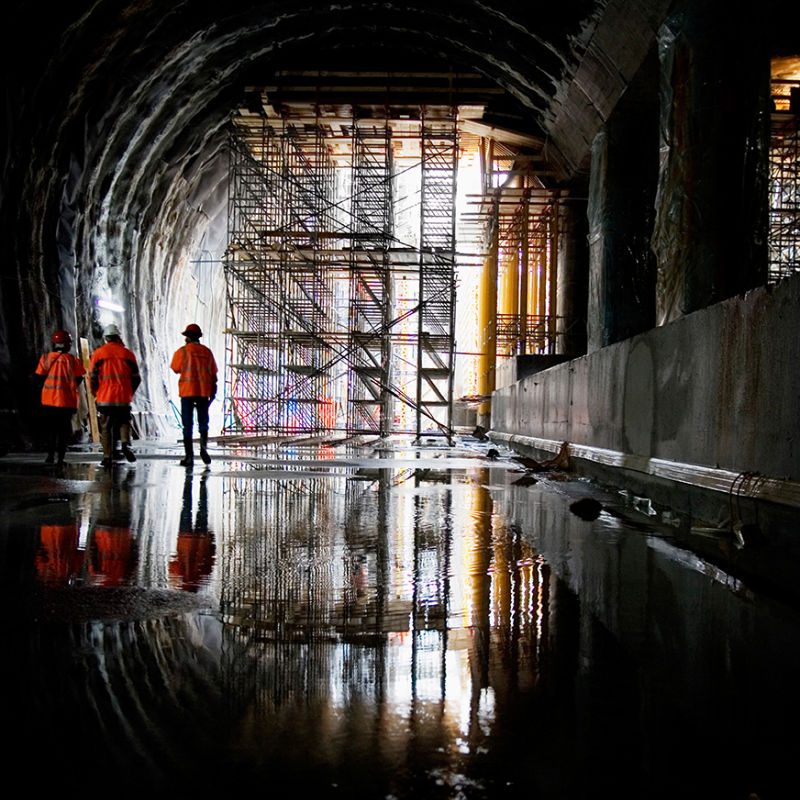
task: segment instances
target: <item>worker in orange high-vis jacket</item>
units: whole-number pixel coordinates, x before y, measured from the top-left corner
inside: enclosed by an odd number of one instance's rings
[[[211,460],[207,450],[209,420],[208,409],[217,392],[217,366],[211,350],[198,342],[202,335],[202,331],[198,324],[193,323],[188,325],[182,334],[185,338],[185,345],[174,353],[170,365],[172,370],[179,375],[179,393],[181,400],[181,414],[185,455],[180,462],[181,466],[193,466],[193,416],[196,408],[198,428],[200,435],[200,456],[205,464],[209,464]]]
[[[131,421],[130,404],[141,381],[137,360],[132,352],[124,346],[117,325],[109,324],[103,331],[105,343],[94,351],[90,363],[90,384],[99,414],[100,439],[103,451],[102,466],[111,466],[115,440],[118,433],[121,442],[122,454],[129,462],[134,462],[136,458],[130,447],[131,435]]]
[[[48,437],[48,453],[44,463],[53,464],[57,452],[59,465],[63,464],[66,448],[72,435],[72,418],[79,405],[78,388],[86,371],[80,361],[70,353],[72,342],[70,334],[64,330],[56,330],[52,337],[52,350],[41,357],[35,372],[42,384],[41,399]]]

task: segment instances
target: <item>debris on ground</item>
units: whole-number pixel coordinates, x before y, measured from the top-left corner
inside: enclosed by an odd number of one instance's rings
[[[523,456],[512,456],[511,459],[524,467],[527,471],[534,472],[540,472],[554,469],[569,470],[570,466],[569,455],[569,442],[563,442],[557,455],[550,459],[541,462],[529,457]]]

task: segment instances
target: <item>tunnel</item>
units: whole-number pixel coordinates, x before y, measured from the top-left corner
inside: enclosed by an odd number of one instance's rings
[[[123,332],[147,371],[142,400],[157,414],[163,413],[168,380],[156,366],[165,362],[170,334],[203,305],[206,326],[220,331],[224,326],[224,306],[213,301],[220,277],[213,270],[225,248],[228,193],[227,127],[232,112],[247,104],[246,87],[273,82],[286,69],[410,72],[405,60],[412,59],[415,71],[478,72],[510,98],[513,116],[535,132],[570,64],[571,52],[592,25],[592,4],[576,4],[562,19],[547,21],[543,32],[503,10],[467,3],[452,9],[374,5],[286,7],[245,4],[221,16],[213,7],[169,14],[133,5],[120,16],[105,4],[41,21],[31,11],[19,11],[18,30],[38,30],[35,39],[10,58],[9,111],[9,193],[19,197],[8,224],[30,225],[30,235],[8,245],[29,289],[17,300],[14,292],[4,293],[4,340],[9,357],[5,369],[9,406],[24,414],[24,374],[16,371],[32,354],[54,324],[78,331],[94,346],[101,332],[102,305],[124,308]],[[511,43],[500,57],[488,49],[485,32]],[[204,254],[213,254],[208,275],[199,280]],[[32,108],[49,107],[45,122]],[[21,156],[22,144],[31,151],[31,161]]]
[[[292,75],[306,74],[308,103],[320,103],[319,87],[337,74],[387,74],[385,103],[398,102],[390,84],[424,108],[426,74],[480,76],[491,93],[482,97],[482,133],[504,130],[539,144],[516,154],[540,163],[534,179],[560,196],[552,314],[559,329],[549,351],[574,359],[767,284],[770,62],[792,51],[781,32],[780,8],[764,14],[745,31],[735,18],[721,25],[713,7],[700,11],[664,3],[614,4],[607,10],[576,1],[546,15],[512,6],[459,3],[440,9],[393,4],[311,5],[300,9],[244,4],[223,15],[211,7],[167,14],[134,3],[121,15],[102,4],[34,20],[35,12],[20,9],[14,20],[20,43],[9,51],[4,220],[3,364],[4,431],[10,446],[31,446],[36,399],[29,368],[55,328],[63,327],[95,349],[105,322],[117,321],[142,363],[144,379],[137,404],[143,428],[161,436],[169,422],[170,377],[165,367],[180,329],[198,314],[222,360],[227,325],[222,261],[229,245],[230,160],[228,141],[231,119],[253,103],[253,88],[272,84],[279,102]],[[718,453],[668,453],[667,458],[787,475],[788,464],[723,463]],[[582,442],[602,446],[606,433],[584,431]],[[578,441],[571,430],[542,438]],[[660,457],[656,443],[636,454]],[[481,89],[448,100],[474,101]],[[500,387],[493,373],[482,394]],[[487,408],[480,407],[485,428],[492,427]],[[732,110],[722,124],[716,107]],[[506,425],[494,425],[501,433],[520,433]]]
[[[13,619],[5,685],[9,713],[23,732],[11,756],[30,767],[36,741],[56,752],[72,718],[108,761],[96,774],[160,796],[258,786],[268,777],[322,796],[433,797],[780,796],[799,742],[776,709],[800,709],[790,676],[797,661],[797,546],[800,293],[800,45],[793,6],[773,0],[745,13],[719,0],[568,0],[555,4],[497,0],[75,1],[53,6],[14,2],[7,13],[0,209],[0,466],[4,599]],[[142,379],[131,408],[137,464],[100,467],[94,400],[84,388],[62,471],[41,464],[46,447],[36,367],[57,329],[67,331],[85,365],[112,323],[137,359]],[[210,408],[211,467],[182,470],[179,386],[169,364],[189,322],[199,325],[219,367],[219,393]],[[471,687],[461,731],[443,711],[455,676]],[[463,615],[479,621],[448,628],[449,599],[465,580]],[[401,765],[374,743],[372,730],[414,753]],[[224,767],[204,784],[201,761],[217,759],[216,736],[225,740]],[[29,715],[50,702],[52,729],[42,735]],[[410,714],[384,717],[387,696]],[[305,753],[286,747],[296,731]]]
[[[779,3],[746,28],[734,17],[721,23],[715,9],[656,3],[569,3],[557,12],[464,2],[440,8],[394,4],[233,5],[224,15],[211,6],[163,14],[154,7],[132,3],[122,13],[103,3],[37,18],[32,8],[15,10],[16,45],[8,50],[3,262],[2,377],[4,446],[24,450],[36,442],[36,391],[30,369],[56,327],[96,348],[105,322],[118,322],[129,346],[140,358],[144,380],[134,409],[144,431],[161,437],[174,427],[167,362],[187,321],[197,316],[222,364],[231,326],[222,264],[231,246],[230,122],[251,111],[260,86],[273,88],[272,97],[291,99],[288,84],[305,81],[305,99],[319,109],[324,83],[384,82],[386,104],[410,99],[418,110],[435,97],[480,105],[470,122],[487,142],[524,142],[504,168],[506,176],[526,163],[535,184],[556,199],[558,239],[548,272],[551,340],[527,346],[562,360],[579,358],[677,322],[791,273],[769,256],[770,64],[793,63]],[[566,440],[641,456],[782,476],[792,474],[791,456],[756,434],[775,423],[766,407],[743,445],[727,434],[741,405],[771,393],[751,369],[739,380],[739,359],[722,355],[712,370],[727,373],[696,405],[709,407],[702,444],[683,442],[665,408],[662,430],[648,429],[659,409],[651,396],[640,430],[626,432],[621,416],[595,424],[586,416],[609,417],[609,408],[582,408],[582,418],[565,423],[520,423],[524,412],[513,406],[514,424],[503,421],[505,398],[477,410],[482,428],[559,443]],[[477,341],[471,348],[492,354],[475,394],[486,398],[522,366],[517,348]],[[636,384],[667,386],[679,367],[664,363],[624,379]],[[431,95],[424,81],[432,75],[449,76],[450,95]],[[681,394],[703,379],[701,362],[695,375],[678,378]],[[724,325],[741,328],[738,306]],[[495,345],[507,370],[496,374]],[[770,345],[741,341],[746,352]],[[479,79],[471,94],[465,76]],[[538,408],[553,420],[566,415]],[[616,393],[602,402],[618,406]],[[738,335],[715,329],[713,337]],[[785,398],[793,392],[781,378]]]

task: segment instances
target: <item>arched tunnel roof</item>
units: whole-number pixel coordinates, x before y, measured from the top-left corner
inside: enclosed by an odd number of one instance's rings
[[[509,0],[457,0],[439,5],[426,0],[329,2],[194,2],[96,0],[64,3],[44,10],[36,4],[15,3],[7,24],[6,145],[2,207],[4,269],[20,291],[17,299],[4,290],[0,347],[8,352],[18,348],[17,331],[29,332],[22,350],[35,352],[54,324],[89,331],[92,322],[91,293],[98,280],[141,305],[136,335],[143,350],[163,332],[153,305],[170,301],[165,294],[178,264],[168,255],[200,246],[198,220],[214,220],[224,213],[226,197],[225,127],[231,110],[242,100],[244,86],[291,64],[323,69],[345,64],[362,69],[409,70],[434,67],[480,73],[504,89],[528,129],[545,137],[565,179],[585,164],[593,127],[599,124],[652,44],[654,29],[669,4],[663,0],[568,0],[546,6]],[[587,60],[604,73],[590,85],[579,78]],[[15,381],[12,355],[2,364],[4,386]],[[608,34],[624,20],[625,43]]]

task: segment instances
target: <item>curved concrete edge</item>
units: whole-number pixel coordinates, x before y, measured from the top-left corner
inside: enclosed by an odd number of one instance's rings
[[[570,457],[587,460],[608,467],[630,470],[660,478],[714,491],[771,502],[800,509],[800,483],[743,472],[739,473],[706,466],[645,457],[623,452],[599,448],[581,444],[568,443]],[[493,441],[514,449],[515,444],[525,447],[555,453],[562,447],[563,442],[517,434],[510,434],[490,430],[486,436]]]

